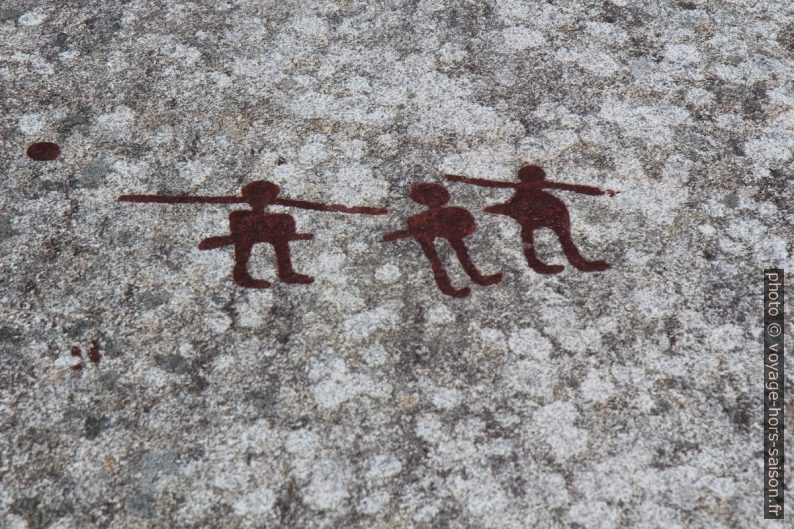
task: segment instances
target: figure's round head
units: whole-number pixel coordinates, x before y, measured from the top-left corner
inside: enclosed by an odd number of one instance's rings
[[[438,184],[426,183],[421,183],[413,186],[410,191],[411,198],[418,203],[432,208],[441,206],[447,203],[451,197],[446,188]]]
[[[518,174],[518,179],[523,182],[536,182],[541,181],[545,179],[546,175],[544,171],[540,166],[534,165],[525,165],[519,169]]]
[[[266,206],[274,202],[280,191],[279,186],[267,181],[254,181],[244,186],[241,191],[243,199],[255,209],[262,209]]]

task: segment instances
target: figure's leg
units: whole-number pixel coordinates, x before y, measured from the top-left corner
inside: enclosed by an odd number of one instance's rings
[[[296,273],[293,269],[291,261],[289,243],[286,240],[273,243],[274,250],[275,252],[279,278],[286,283],[297,283],[306,284],[311,283],[315,280],[310,276]]]
[[[524,254],[528,264],[536,273],[543,274],[555,274],[560,272],[564,269],[563,265],[549,265],[540,261],[536,255],[534,245],[534,227],[524,227],[521,234]]]
[[[456,289],[452,286],[438,254],[432,242],[431,241],[418,241],[431,264],[435,280],[438,287],[442,292],[453,297],[461,298],[468,296],[470,292],[469,288]]]
[[[591,261],[587,260],[580,254],[571,237],[570,230],[563,227],[553,228],[560,241],[563,250],[569,262],[576,268],[582,271],[601,271],[606,269],[610,266],[606,261],[600,260]]]
[[[233,270],[233,278],[235,283],[239,286],[249,288],[269,288],[270,282],[263,280],[258,280],[251,277],[248,270],[248,264],[252,247],[252,243],[246,242],[236,242],[235,247],[235,264]]]
[[[466,246],[462,239],[457,239],[448,241],[455,251],[460,262],[465,271],[475,283],[482,285],[492,285],[500,282],[503,277],[501,273],[483,276],[470,259]]]

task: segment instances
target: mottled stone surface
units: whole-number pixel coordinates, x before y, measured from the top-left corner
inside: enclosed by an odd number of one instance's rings
[[[3,0],[0,4],[0,297],[0,513],[5,527],[266,527],[603,528],[784,527],[762,519],[761,398],[761,270],[776,265],[793,273],[794,17],[789,0],[606,2],[451,1],[291,1]],[[570,207],[574,239],[587,257],[613,263],[607,272],[541,276],[526,268],[516,222],[482,212],[510,192],[448,183],[455,204],[474,212],[480,229],[468,240],[473,259],[487,273],[503,271],[505,280],[461,300],[440,294],[416,242],[380,240],[421,208],[406,196],[417,182],[442,182],[444,172],[510,181],[523,163],[541,164],[553,180],[620,190],[615,198],[556,192]],[[389,207],[388,216],[366,217],[292,210],[301,231],[315,233],[315,240],[292,245],[297,270],[317,277],[313,285],[286,286],[275,279],[270,248],[256,249],[251,268],[275,285],[264,292],[237,288],[231,280],[232,250],[198,251],[199,240],[226,232],[229,206],[119,204],[120,193],[232,194],[255,178],[272,180],[291,198]],[[55,161],[33,162],[24,152],[35,141],[56,141],[62,153]],[[547,262],[567,264],[551,231],[539,235],[538,250]],[[442,254],[457,286],[469,283],[445,245]],[[93,341],[99,345],[99,364],[87,357]]]

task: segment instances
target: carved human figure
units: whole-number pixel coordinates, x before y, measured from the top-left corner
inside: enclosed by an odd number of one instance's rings
[[[449,193],[442,185],[427,183],[413,185],[410,191],[411,198],[418,203],[427,206],[427,210],[407,218],[408,229],[389,233],[384,236],[385,242],[410,237],[417,241],[430,262],[437,286],[445,294],[459,298],[468,296],[471,292],[468,287],[458,289],[453,287],[436,249],[434,241],[438,238],[445,239],[454,250],[463,269],[475,283],[482,285],[492,285],[501,281],[503,274],[483,275],[472,262],[463,239],[475,232],[476,224],[473,215],[464,208],[445,206],[451,198]]]
[[[564,203],[558,198],[545,190],[550,189],[571,191],[588,195],[605,195],[613,196],[617,193],[612,190],[603,190],[595,187],[554,182],[546,180],[546,175],[542,168],[536,165],[525,165],[518,170],[518,182],[498,181],[452,175],[446,175],[446,179],[463,183],[492,188],[512,188],[516,191],[507,202],[486,207],[484,211],[511,217],[521,226],[521,236],[525,258],[529,266],[536,272],[542,274],[553,274],[561,272],[564,267],[559,264],[550,265],[543,262],[536,256],[534,244],[534,231],[543,228],[551,229],[555,233],[570,264],[582,271],[603,271],[610,265],[604,260],[587,260],[581,254],[572,239],[569,213]]]
[[[229,216],[230,235],[209,237],[200,242],[199,249],[204,250],[213,249],[234,244],[235,260],[233,271],[233,279],[239,286],[251,288],[266,288],[270,286],[270,282],[260,279],[255,279],[249,274],[248,266],[252,248],[256,243],[267,243],[273,246],[279,279],[286,283],[311,283],[314,279],[307,275],[296,273],[292,266],[289,243],[298,240],[311,240],[314,235],[306,233],[297,233],[294,219],[290,214],[266,212],[266,208],[274,203],[280,191],[278,185],[265,181],[255,181],[243,187],[241,193],[246,202],[251,206],[251,210],[240,210],[231,212]]]
[[[294,218],[289,214],[268,212],[267,208],[272,205],[286,206],[319,211],[376,215],[386,214],[387,210],[383,208],[367,207],[350,207],[334,204],[326,204],[293,199],[279,198],[280,189],[278,185],[267,181],[254,181],[243,187],[240,196],[200,196],[128,195],[120,196],[118,201],[152,203],[200,203],[221,204],[248,203],[252,209],[232,211],[229,217],[229,235],[215,236],[204,239],[199,245],[200,250],[214,249],[230,245],[234,245],[235,257],[233,279],[237,285],[249,288],[268,288],[271,282],[251,277],[248,267],[252,248],[256,243],[267,243],[273,246],[276,259],[278,277],[285,283],[312,283],[313,277],[295,272],[291,260],[289,242],[313,239],[313,234],[297,232]]]

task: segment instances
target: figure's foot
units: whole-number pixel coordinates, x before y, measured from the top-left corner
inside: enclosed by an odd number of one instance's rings
[[[551,275],[559,273],[564,269],[564,265],[550,265],[540,262],[534,263],[529,263],[529,265],[536,273],[546,275]]]
[[[283,282],[293,284],[309,284],[313,282],[314,278],[310,276],[301,274],[293,273],[294,274],[289,274],[279,277]]]
[[[270,287],[271,283],[265,280],[259,280],[251,278],[235,278],[235,282],[238,286],[246,288],[264,289]]]
[[[452,297],[459,298],[464,298],[470,295],[470,290],[467,286],[461,289],[456,289],[452,287],[439,287],[443,293]]]
[[[594,261],[584,261],[576,264],[572,263],[575,267],[581,271],[588,272],[602,271],[607,269],[610,265],[606,261],[600,260]]]
[[[267,281],[253,278],[248,271],[247,267],[235,266],[232,273],[233,281],[239,286],[246,288],[255,288],[262,289],[270,287],[271,283]]]
[[[496,273],[498,274],[486,275],[475,278],[472,278],[476,283],[483,286],[487,286],[496,284],[502,281],[503,277],[503,273]]]
[[[523,245],[524,247],[524,255],[528,265],[531,268],[538,274],[549,275],[560,273],[564,269],[563,265],[555,264],[557,265],[548,265],[540,260],[535,253],[532,243],[524,241]]]

